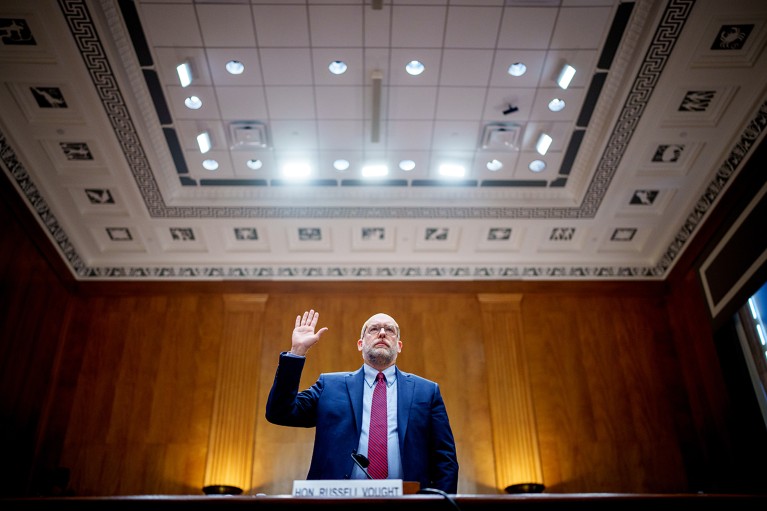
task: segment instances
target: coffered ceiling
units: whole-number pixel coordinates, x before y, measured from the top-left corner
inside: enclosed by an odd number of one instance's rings
[[[616,0],[217,0],[2,0],[0,10],[0,166],[78,280],[358,280],[664,279],[761,138],[767,124],[767,4],[760,0],[686,0],[621,2]],[[576,70],[566,90],[556,82],[565,64]],[[182,87],[176,66],[189,64],[192,83]],[[545,155],[536,146],[543,133],[552,138]],[[206,132],[212,146],[204,154],[197,137]],[[415,60],[424,66],[420,74],[410,75],[406,66]],[[306,174],[300,178],[285,175],[290,164]],[[240,75],[226,71],[230,61],[242,66]],[[521,64],[526,68],[519,77],[509,73]],[[370,168],[385,175],[365,177]],[[191,97],[202,105],[188,108]]]

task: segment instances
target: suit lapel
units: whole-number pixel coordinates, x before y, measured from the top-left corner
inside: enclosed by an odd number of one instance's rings
[[[346,380],[347,389],[350,401],[352,406],[355,419],[356,431],[357,436],[361,433],[362,418],[363,398],[364,371],[361,367],[358,371],[348,374]]]
[[[414,382],[410,374],[400,371],[397,367],[397,424],[399,435],[400,453],[403,453],[404,443],[408,422],[414,391]]]

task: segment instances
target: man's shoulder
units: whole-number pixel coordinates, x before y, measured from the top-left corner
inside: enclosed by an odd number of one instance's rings
[[[417,375],[413,373],[409,373],[401,370],[398,367],[398,376],[403,378],[408,381],[412,381],[413,383],[427,385],[431,386],[435,386],[438,384],[435,382],[427,379],[423,377]]]

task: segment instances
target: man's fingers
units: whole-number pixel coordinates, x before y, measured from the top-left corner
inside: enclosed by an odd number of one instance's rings
[[[323,327],[317,332],[317,336],[318,338],[327,331],[328,331],[328,327]]]

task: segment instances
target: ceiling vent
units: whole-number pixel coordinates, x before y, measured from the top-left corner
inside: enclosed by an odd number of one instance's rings
[[[252,121],[240,121],[231,123],[229,127],[231,144],[231,150],[245,150],[264,149],[269,147],[267,136],[267,132],[266,125],[260,122]]]
[[[481,148],[487,150],[498,150],[502,151],[519,150],[521,126],[515,123],[493,123],[485,126],[482,137]]]

